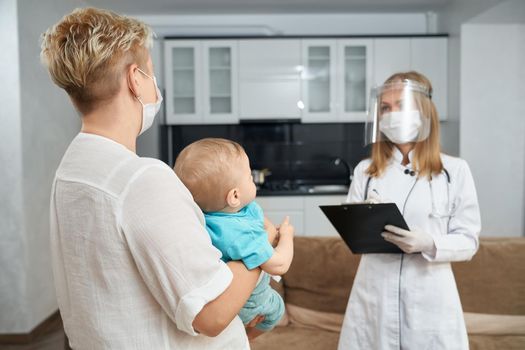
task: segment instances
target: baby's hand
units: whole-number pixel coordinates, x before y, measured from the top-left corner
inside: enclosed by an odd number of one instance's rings
[[[274,246],[276,239],[278,234],[277,229],[273,223],[268,219],[265,216],[264,221],[264,228],[267,233],[268,237],[268,239],[271,245]]]
[[[280,236],[284,236],[289,235],[293,236],[294,234],[294,228],[289,222],[289,218],[287,215],[286,217],[279,227],[278,230]]]

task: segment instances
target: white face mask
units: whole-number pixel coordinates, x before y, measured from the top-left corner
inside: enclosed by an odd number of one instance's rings
[[[156,115],[160,109],[163,98],[159,89],[156,82],[156,78],[150,76],[141,70],[142,69],[137,68],[140,72],[149,78],[153,80],[156,89],[157,101],[154,103],[150,103],[144,104],[140,98],[141,97],[137,97],[137,99],[142,105],[142,126],[139,135],[140,135],[148,129],[150,128],[154,121]]]
[[[385,113],[381,118],[379,125],[380,131],[386,135],[390,141],[396,144],[403,144],[417,141],[421,128],[422,122],[420,114],[418,110],[414,110],[412,111],[404,111]]]

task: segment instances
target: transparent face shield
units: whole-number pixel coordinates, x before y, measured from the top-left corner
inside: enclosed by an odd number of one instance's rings
[[[409,80],[404,80],[385,84],[381,86],[373,88],[371,92],[369,109],[365,126],[365,144],[369,144],[384,141],[388,141],[398,144],[402,144],[422,141],[429,137],[431,124],[430,116],[432,103],[430,98],[430,94],[426,87],[416,82]]]

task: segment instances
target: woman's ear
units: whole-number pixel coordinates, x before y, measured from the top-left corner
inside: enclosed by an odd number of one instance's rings
[[[226,199],[228,206],[232,208],[236,208],[240,206],[241,202],[239,196],[239,189],[237,188],[232,188],[228,193]]]
[[[135,64],[131,64],[128,68],[126,72],[126,75],[129,89],[134,96],[140,98],[140,85],[139,80],[137,77],[137,73],[140,74],[137,70],[139,65]]]

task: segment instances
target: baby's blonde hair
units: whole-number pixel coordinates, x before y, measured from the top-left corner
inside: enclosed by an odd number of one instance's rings
[[[177,157],[174,168],[176,174],[193,195],[195,201],[203,211],[207,212],[218,211],[224,208],[227,204],[226,199],[228,192],[235,187],[238,182],[239,174],[237,163],[246,154],[242,146],[233,141],[219,138],[207,138],[196,141],[184,148]]]
[[[143,70],[147,61],[148,51],[152,44],[152,32],[149,27],[140,21],[105,10],[93,8],[80,8],[65,16],[57,23],[42,34],[41,53],[41,60],[47,67],[54,82],[67,92],[80,112],[84,114],[89,112],[96,107],[98,103],[109,100],[115,96],[119,90],[122,76],[130,64],[137,63]]]

